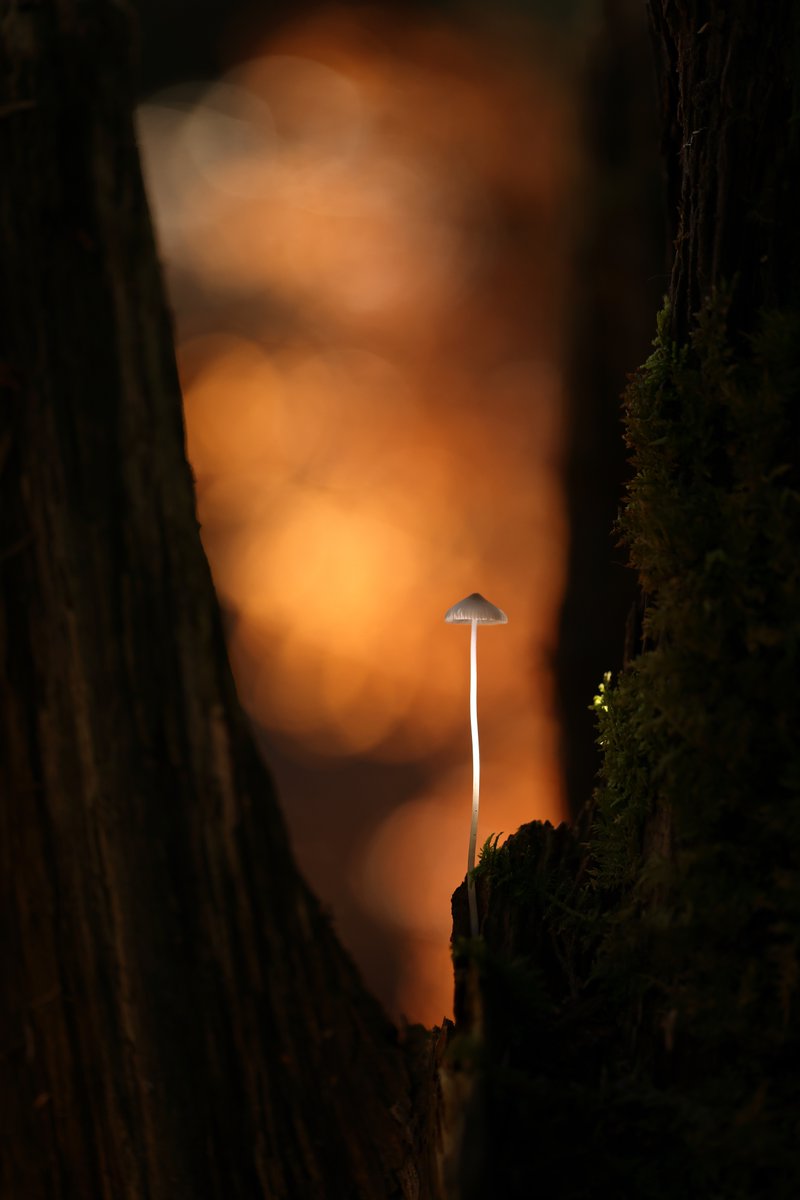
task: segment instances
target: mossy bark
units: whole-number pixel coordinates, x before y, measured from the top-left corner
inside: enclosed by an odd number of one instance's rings
[[[293,863],[276,799],[237,705],[208,569],[199,541],[168,317],[138,165],[128,86],[129,23],[124,7],[106,0],[11,2],[0,23],[0,242],[2,246],[0,552],[0,904],[2,1069],[0,1073],[0,1193],[5,1197],[120,1198],[421,1197],[431,1194],[424,1116],[398,1036],[364,988]]]
[[[503,1196],[523,1196],[531,1177],[567,1196],[794,1198],[800,1191],[796,1138],[800,1120],[800,705],[800,445],[797,414],[800,409],[800,196],[800,10],[789,4],[653,2],[651,12],[661,64],[670,195],[674,198],[675,260],[655,351],[633,381],[626,397],[626,435],[634,472],[620,527],[646,598],[643,646],[619,677],[606,679],[595,701],[603,761],[600,785],[575,833],[530,827],[485,858],[480,874],[484,942],[456,941],[457,960],[465,982],[451,1061],[490,1116],[484,1125],[484,1169],[503,1180]]]

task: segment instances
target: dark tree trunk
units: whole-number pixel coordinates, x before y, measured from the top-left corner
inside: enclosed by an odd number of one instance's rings
[[[2,247],[0,553],[0,854],[2,943],[0,1113],[3,1135],[0,1194],[11,1199],[87,1198],[423,1197],[431,1194],[425,1123],[397,1034],[368,995],[294,867],[276,800],[237,706],[206,561],[198,537],[168,316],[141,182],[131,118],[127,60],[131,29],[122,6],[103,0],[10,2],[0,24],[0,243]]]
[[[766,7],[754,0],[681,4],[668,0],[648,0],[659,60],[664,148],[675,238],[675,251],[670,288],[673,337],[684,342],[705,297],[720,283],[735,284],[731,321],[735,331],[751,332],[757,311],[797,305],[800,298],[800,242],[798,160],[798,61],[799,55],[797,9],[792,0],[780,0]]]
[[[800,641],[800,216],[800,9],[791,3],[650,0],[659,63],[675,250],[668,300],[654,352],[631,382],[626,395],[626,436],[634,467],[621,525],[647,601],[644,647],[595,700],[603,751],[601,786],[575,832],[530,825],[486,857],[477,874],[483,941],[466,939],[462,894],[455,896],[458,1023],[447,1067],[482,1136],[465,1136],[457,1155],[462,1166],[476,1157],[488,1193],[524,1200],[532,1186],[567,1200],[606,1195],[672,1200],[677,1196],[793,1200],[800,1192],[796,1132],[800,1124]]]
[[[794,313],[800,306],[800,22],[793,0],[772,4],[768,11],[755,0],[698,0],[686,5],[669,0],[647,0],[658,70],[664,163],[674,252],[667,296],[669,321],[666,331],[676,346],[690,347],[702,312],[719,296],[719,311],[731,352],[730,371],[753,366],[753,339],[770,315]],[[724,419],[713,418],[716,446],[706,454],[707,481],[721,484],[730,482],[730,463],[726,460]],[[800,470],[800,420],[796,409],[788,417],[779,455],[796,481]],[[664,837],[674,818],[669,806],[656,802],[648,823]],[[640,596],[637,618],[648,626],[646,589]],[[683,420],[675,406],[670,414],[676,423]]]

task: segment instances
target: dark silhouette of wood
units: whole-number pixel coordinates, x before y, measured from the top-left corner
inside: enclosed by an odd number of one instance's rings
[[[791,0],[771,6],[768,13],[754,0],[676,4],[669,0],[647,0],[658,69],[663,151],[674,253],[668,291],[669,333],[678,345],[685,345],[696,328],[700,311],[719,288],[728,292],[726,323],[741,366],[750,362],[752,337],[767,314],[800,308],[800,131],[798,127],[798,72],[800,68],[800,20]],[[793,437],[784,454],[796,473],[800,466],[796,443],[800,422],[795,415]],[[641,624],[646,622],[647,596],[641,595],[633,616],[637,624],[637,645],[641,645]],[[669,811],[657,807],[650,820],[662,833],[671,820]],[[709,478],[721,478],[727,470],[721,447],[717,462],[710,467]]]
[[[755,0],[678,4],[670,0],[649,0],[648,6],[659,60],[663,142],[675,243],[670,292],[673,336],[683,342],[704,299],[720,282],[735,283],[731,322],[741,332],[752,330],[755,315],[760,309],[796,306],[800,297],[800,223],[797,219],[800,185],[798,175],[797,69],[800,52],[796,7],[791,0],[778,0],[767,9]]]
[[[0,944],[4,950],[0,987],[0,1195],[9,1200],[238,1197],[403,1198],[431,1196],[427,1111],[417,1100],[406,1048],[367,992],[294,866],[274,793],[237,705],[207,565],[198,536],[168,315],[141,181],[130,111],[129,22],[125,7],[104,0],[10,1],[0,24],[0,357],[2,473],[0,477]],[[413,1047],[427,1095],[432,1082],[424,1042]]]
[[[748,0],[649,0],[660,74],[675,260],[656,350],[628,386],[626,434],[635,467],[621,524],[647,600],[630,624],[627,669],[600,692],[596,705],[603,742],[602,784],[574,830],[529,825],[485,856],[477,877],[482,941],[467,938],[463,889],[455,894],[456,1027],[445,1064],[445,1107],[455,1094],[464,1135],[453,1149],[455,1178],[471,1159],[487,1191],[514,1200],[537,1190],[571,1200],[608,1195],[670,1200],[677,1196],[792,1200],[800,1191],[796,1133],[800,1119],[800,938],[800,698],[800,574],[796,565],[800,533],[800,243],[800,8],[785,2],[766,8]]]

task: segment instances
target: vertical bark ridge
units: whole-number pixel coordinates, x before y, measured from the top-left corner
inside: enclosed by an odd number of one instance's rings
[[[424,1165],[417,1168],[411,1081],[395,1031],[369,996],[293,863],[276,798],[239,711],[195,514],[168,317],[138,165],[127,83],[128,20],[123,8],[103,0],[9,5],[0,27],[0,156],[0,241],[3,247],[0,441],[8,447],[0,488],[0,638],[4,679],[0,709],[3,944],[12,951],[2,988],[3,1064],[0,1105],[8,1149],[0,1169],[3,1196],[172,1200],[178,1197],[423,1197],[429,1194]]]

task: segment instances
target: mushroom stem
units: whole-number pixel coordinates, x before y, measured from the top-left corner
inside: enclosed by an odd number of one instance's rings
[[[502,610],[491,604],[480,593],[473,593],[446,611],[445,618],[446,623],[471,624],[470,671],[470,710],[473,764],[473,788],[472,815],[468,857],[467,879],[471,937],[478,938],[478,916],[474,876],[479,808],[480,774],[480,761],[477,708],[477,624],[507,624],[508,617]]]
[[[468,857],[468,893],[471,937],[478,937],[478,919],[474,875],[479,807],[480,779],[480,757],[477,708],[477,620],[472,618],[471,625],[470,658],[470,716],[472,743],[473,777],[472,804],[472,813]]]

